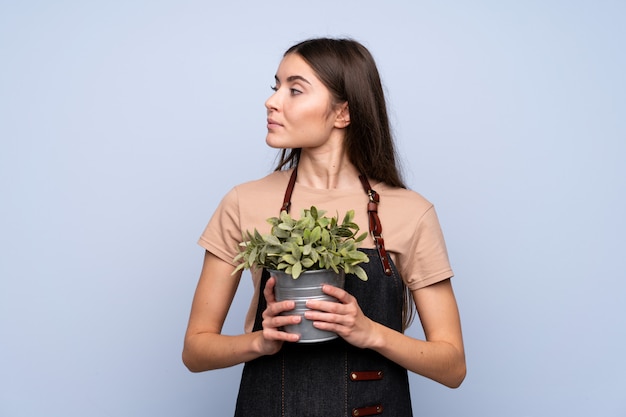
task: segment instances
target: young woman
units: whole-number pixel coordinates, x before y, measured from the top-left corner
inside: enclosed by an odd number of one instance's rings
[[[369,415],[412,416],[407,369],[450,387],[458,387],[465,377],[465,360],[459,315],[450,280],[453,275],[434,207],[420,195],[405,188],[398,171],[381,82],[373,58],[365,47],[353,40],[321,38],[304,41],[287,50],[276,72],[274,93],[267,101],[267,145],[283,151],[276,171],[262,179],[236,186],[225,196],[198,242],[206,251],[203,267],[193,302],[182,358],[187,368],[197,372],[245,363],[236,410],[236,416],[362,416]],[[286,201],[293,215],[312,205],[332,213],[356,210],[355,223],[372,232],[361,248],[371,257],[365,267],[369,278],[366,283],[347,275],[345,290],[325,285],[323,291],[341,302],[308,301],[306,317],[318,328],[335,332],[340,336],[335,341],[313,344],[297,344],[298,336],[281,331],[282,326],[302,320],[297,316],[280,314],[294,309],[294,301],[275,301],[273,289],[276,281],[265,271],[251,271],[256,291],[245,324],[245,334],[233,336],[220,334],[242,273],[233,276],[234,260],[243,231],[258,229],[262,234],[270,231],[265,219],[277,216]],[[419,340],[402,334],[415,306],[427,340]]]

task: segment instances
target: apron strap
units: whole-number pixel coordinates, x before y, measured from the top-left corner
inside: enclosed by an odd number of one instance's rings
[[[287,187],[285,193],[282,208],[281,206],[280,212],[285,211],[289,213],[290,208],[291,204],[291,198],[295,184],[297,176],[297,168],[298,167],[294,168],[292,173]]]
[[[382,236],[382,226],[378,214],[378,205],[380,201],[380,197],[378,193],[372,189],[365,175],[361,174],[359,177],[363,186],[363,187],[369,198],[367,208],[369,219],[369,228],[379,253],[379,256],[382,262],[384,272],[388,276],[392,274],[392,271],[386,250],[384,244],[384,240]]]

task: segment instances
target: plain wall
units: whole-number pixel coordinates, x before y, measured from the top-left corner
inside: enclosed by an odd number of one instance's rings
[[[276,153],[265,145],[265,101],[283,50],[311,36],[351,36],[365,43],[377,59],[386,89],[392,121],[409,185],[436,204],[455,273],[453,281],[462,316],[469,374],[460,389],[451,390],[413,374],[411,380],[415,413],[424,416],[625,416],[626,330],[625,321],[626,106],[625,1],[562,0],[394,1],[239,2],[183,1],[0,1],[0,416],[227,416],[233,413],[241,367],[191,375],[180,361],[184,331],[204,252],[195,242],[222,196],[233,186],[271,171]],[[252,290],[246,275],[224,331],[239,334]],[[418,323],[409,331],[420,335]]]

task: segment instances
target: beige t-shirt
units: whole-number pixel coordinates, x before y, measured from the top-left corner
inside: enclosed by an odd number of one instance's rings
[[[390,187],[383,183],[373,183],[372,187],[380,196],[378,211],[381,222],[385,245],[406,285],[413,291],[451,277],[453,273],[449,263],[446,247],[434,206],[416,192],[406,189]],[[244,232],[256,229],[262,234],[268,234],[271,227],[265,219],[278,216],[291,173],[290,170],[275,172],[263,178],[236,186],[225,196],[216,210],[199,240],[199,245],[221,259],[234,265],[233,259],[236,255]],[[339,215],[340,221],[348,210],[355,210],[355,221],[363,231],[368,231],[367,195],[361,187],[350,190],[330,190],[310,188],[296,183],[292,196],[290,214],[297,219],[301,211],[314,205],[320,210],[325,210],[327,216]],[[260,285],[260,270],[252,270],[252,278],[255,290],[245,324],[245,330],[249,332],[253,325]],[[375,248],[374,242],[371,236],[360,245],[365,248]]]

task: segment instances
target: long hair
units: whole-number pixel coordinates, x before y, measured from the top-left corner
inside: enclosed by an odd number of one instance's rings
[[[374,59],[368,50],[358,42],[350,39],[317,38],[304,41],[289,48],[284,55],[296,54],[303,58],[330,91],[336,103],[347,102],[350,115],[350,123],[345,129],[345,144],[350,162],[362,173],[377,181],[381,181],[391,186],[405,188],[397,162],[397,156],[391,132],[381,80]],[[297,166],[301,152],[300,148],[283,149],[275,171]]]

